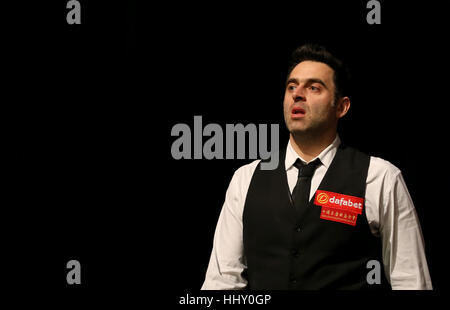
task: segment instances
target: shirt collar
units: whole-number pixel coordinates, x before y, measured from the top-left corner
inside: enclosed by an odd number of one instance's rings
[[[310,161],[316,160],[314,159],[319,158],[322,164],[328,169],[334,157],[341,142],[339,137],[338,134],[332,143],[327,147],[317,156]],[[296,153],[291,144],[291,141],[289,140],[286,153],[285,162],[285,166],[286,170],[290,169],[298,158],[304,162],[307,162],[303,159]]]

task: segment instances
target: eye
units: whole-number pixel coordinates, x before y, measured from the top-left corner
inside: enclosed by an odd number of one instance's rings
[[[311,85],[310,88],[312,91],[319,91],[320,89],[321,88]]]
[[[296,85],[292,84],[291,84],[287,86],[287,89],[290,91],[294,91],[296,87]]]

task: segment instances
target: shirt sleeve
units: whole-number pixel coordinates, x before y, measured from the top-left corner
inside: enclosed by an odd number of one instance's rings
[[[250,164],[244,166],[238,169],[234,174],[227,190],[224,203],[219,217],[214,236],[213,247],[205,279],[201,289],[204,290],[237,290],[246,288],[247,280],[241,275],[246,268],[246,264],[243,249],[243,228],[242,217],[245,200],[249,185],[254,171],[259,161],[255,161]]]
[[[383,261],[387,277],[390,281],[391,286],[393,290],[432,290],[432,285],[425,254],[425,247],[419,220],[413,203],[401,173],[398,169],[395,174],[392,175],[390,184],[386,184],[386,190],[383,198],[384,202],[380,208],[380,230],[383,246]]]

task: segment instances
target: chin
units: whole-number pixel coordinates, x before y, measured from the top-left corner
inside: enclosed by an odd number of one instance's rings
[[[296,136],[297,135],[302,135],[308,132],[307,130],[300,128],[290,128],[289,131],[292,135]]]
[[[288,131],[289,130],[291,132],[302,132],[306,130],[304,122],[292,121],[287,124]]]

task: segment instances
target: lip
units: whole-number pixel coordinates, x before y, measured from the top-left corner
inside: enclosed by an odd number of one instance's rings
[[[303,108],[296,106],[292,108],[291,113],[291,118],[294,119],[299,119],[304,117],[306,113],[306,112]]]

